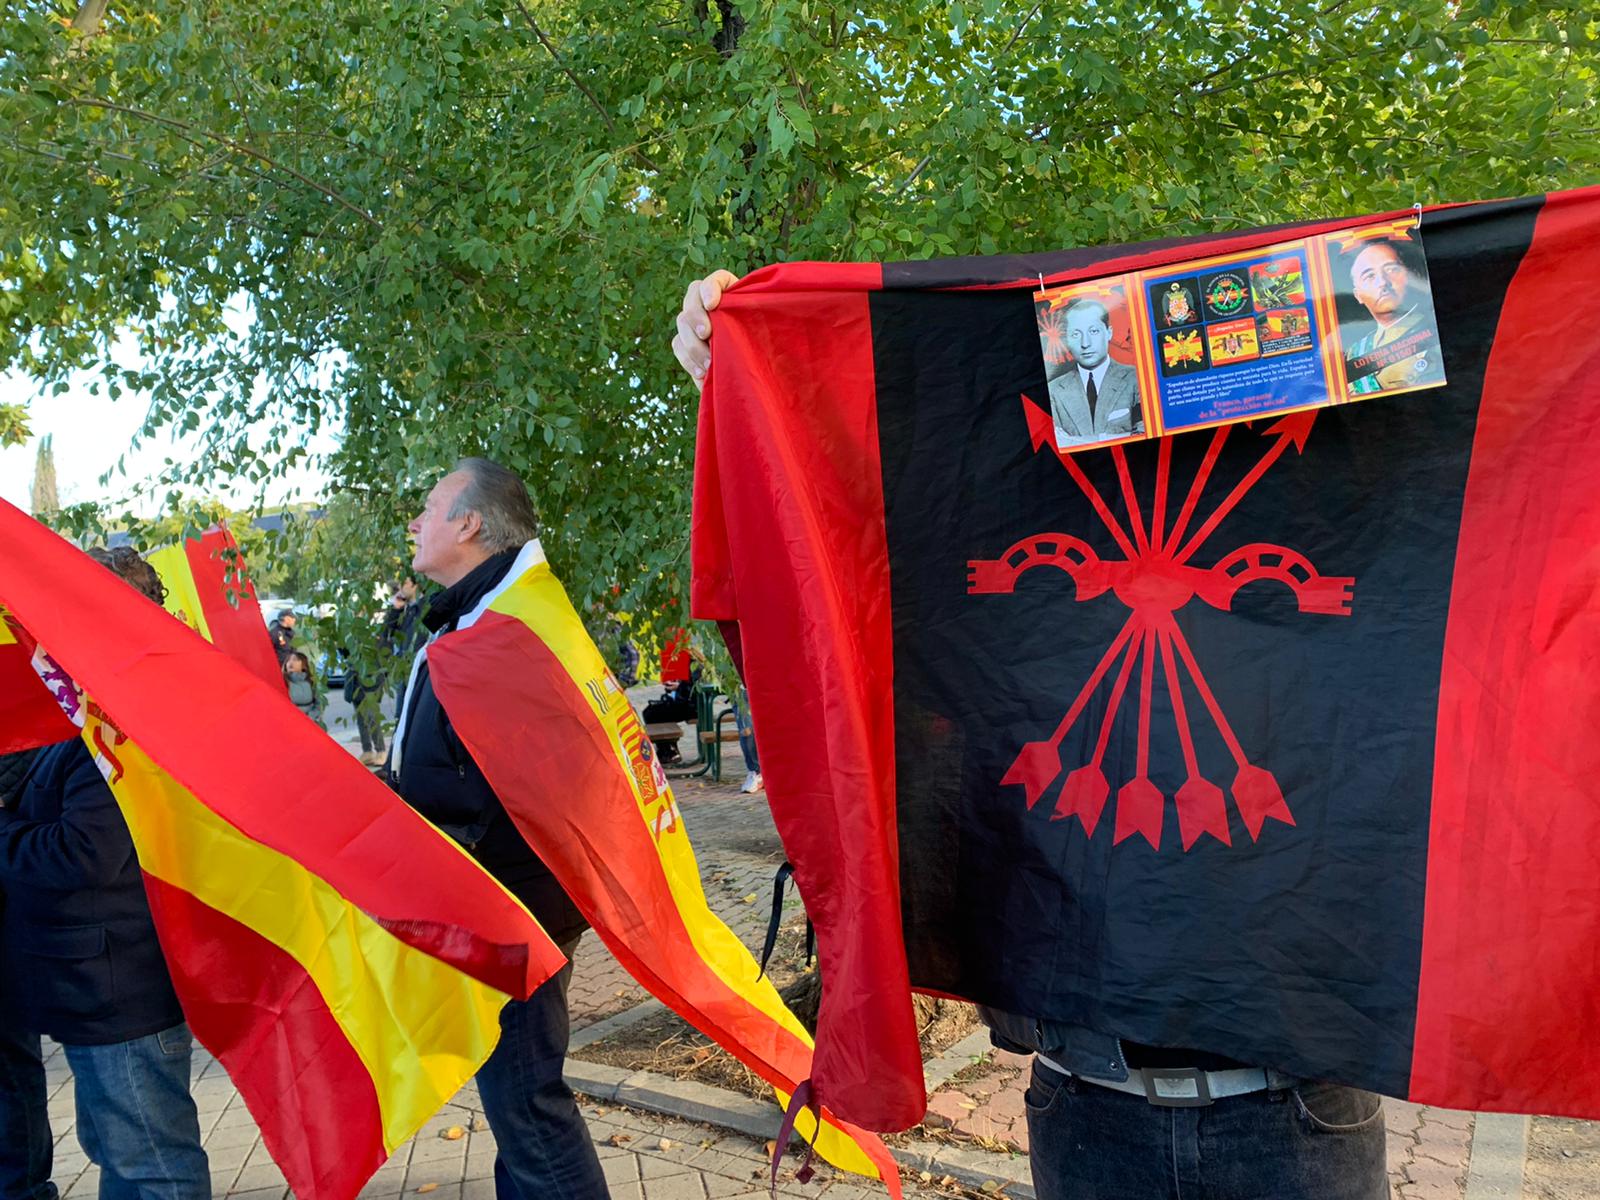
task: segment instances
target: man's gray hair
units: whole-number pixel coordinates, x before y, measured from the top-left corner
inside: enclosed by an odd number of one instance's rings
[[[538,535],[538,522],[527,488],[519,476],[505,467],[481,457],[466,457],[457,461],[453,470],[467,474],[468,481],[457,497],[448,514],[448,519],[458,519],[470,512],[477,512],[482,520],[481,543],[491,554],[518,548]]]

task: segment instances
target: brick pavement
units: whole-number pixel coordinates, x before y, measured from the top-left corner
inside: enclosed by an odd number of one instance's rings
[[[753,1200],[768,1196],[767,1156],[762,1142],[714,1129],[627,1110],[584,1103],[582,1109],[601,1158],[613,1200]],[[493,1200],[494,1139],[488,1130],[475,1089],[470,1084],[372,1177],[360,1195],[372,1199],[424,1195],[433,1200]],[[268,1156],[254,1122],[220,1065],[197,1047],[193,1089],[211,1170],[213,1198],[237,1200],[285,1200],[290,1196],[281,1173]],[[56,1139],[54,1179],[66,1200],[94,1200],[100,1172],[88,1162],[76,1143],[73,1116],[73,1085],[61,1050],[51,1045],[46,1061],[51,1122]],[[779,1196],[855,1200],[885,1195],[875,1183],[819,1166],[815,1179],[804,1185],[793,1182],[792,1158],[780,1176]]]

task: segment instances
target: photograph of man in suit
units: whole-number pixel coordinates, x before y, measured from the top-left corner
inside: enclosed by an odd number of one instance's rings
[[[1064,315],[1066,346],[1073,360],[1048,383],[1058,448],[1062,449],[1123,438],[1144,431],[1139,387],[1135,367],[1111,359],[1109,351],[1112,335],[1109,309],[1100,300],[1083,296],[1068,303]]]
[[[1425,276],[1419,276],[1406,262],[1397,243],[1385,238],[1372,241],[1349,261],[1351,295],[1366,311],[1371,321],[1362,328],[1362,335],[1344,348],[1350,395],[1354,396],[1445,382],[1435,318]],[[1416,353],[1404,353],[1412,345]]]

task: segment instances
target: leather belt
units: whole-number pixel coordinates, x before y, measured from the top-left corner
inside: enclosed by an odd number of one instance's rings
[[[1220,1099],[1268,1090],[1283,1090],[1297,1085],[1301,1080],[1262,1068],[1244,1068],[1216,1071],[1205,1071],[1195,1068],[1130,1068],[1130,1077],[1126,1082],[1080,1075],[1068,1071],[1052,1060],[1041,1054],[1036,1056],[1040,1063],[1055,1073],[1098,1087],[1140,1097],[1152,1105],[1166,1107],[1195,1107],[1209,1105]]]

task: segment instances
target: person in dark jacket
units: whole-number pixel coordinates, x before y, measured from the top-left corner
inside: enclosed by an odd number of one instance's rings
[[[268,633],[281,667],[291,650],[297,618],[292,609],[281,609],[268,627]]]
[[[55,1200],[58,1192],[51,1180],[53,1145],[47,1111],[47,1090],[38,1034],[24,1031],[7,1007],[7,993],[17,991],[15,981],[0,972],[0,1200]],[[0,808],[16,803],[39,751],[29,750],[0,756]],[[4,924],[4,893],[0,890],[0,929]]]
[[[510,1001],[501,1012],[502,1039],[476,1077],[486,1116],[498,1146],[495,1174],[497,1200],[588,1200],[609,1195],[589,1133],[562,1075],[569,1034],[567,991],[572,969],[570,962],[527,1001]],[[456,840],[528,907],[569,960],[587,923],[551,873],[524,840],[453,727],[431,686],[426,644],[416,652],[391,745],[390,784],[414,808]],[[537,537],[536,518],[525,486],[515,474],[485,459],[467,458],[435,485],[409,531],[415,540],[414,569],[445,588],[431,600],[422,618],[433,637],[448,633],[504,580],[523,545]]]
[[[0,925],[0,978],[28,980],[28,987],[6,992],[7,1028],[27,1035],[48,1034],[61,1044],[75,1078],[77,1130],[84,1152],[101,1169],[101,1200],[210,1200],[210,1177],[189,1085],[192,1042],[158,942],[132,840],[111,791],[84,742],[75,738],[42,751],[14,805],[0,810],[0,887],[8,898]],[[95,558],[159,603],[160,581],[136,553],[121,547],[116,552],[90,551]]]

